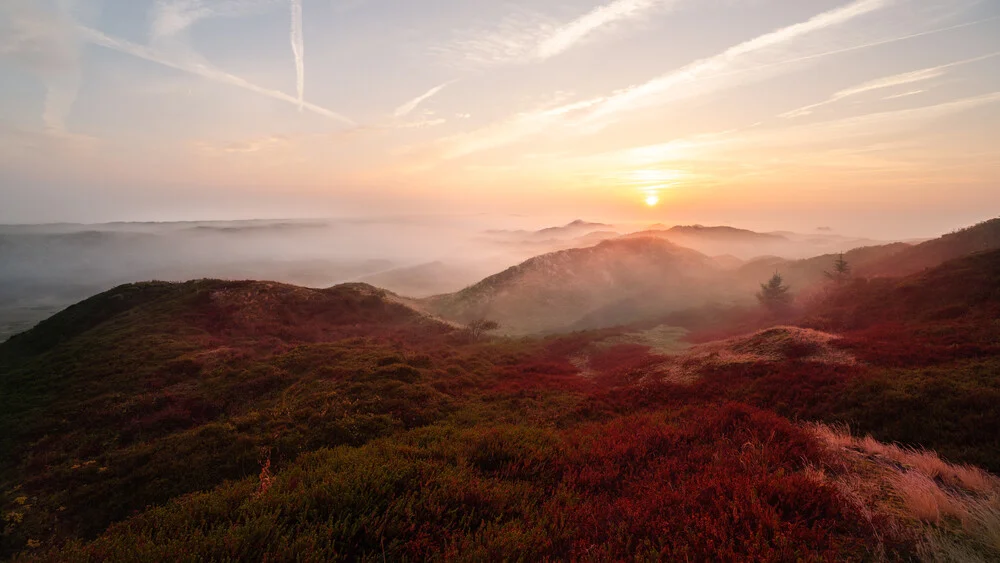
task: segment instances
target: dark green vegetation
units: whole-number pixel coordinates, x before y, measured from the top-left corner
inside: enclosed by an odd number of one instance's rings
[[[818,468],[835,477],[849,469],[797,421],[846,422],[881,439],[936,448],[951,461],[974,462],[998,472],[1000,444],[1000,252],[977,254],[910,277],[845,283],[811,308],[801,324],[844,334],[834,345],[857,356],[859,364],[810,363],[811,344],[790,342],[777,361],[705,365],[692,383],[667,378],[668,360],[637,344],[596,345],[623,332],[617,328],[542,339],[483,339],[410,310],[387,293],[363,284],[313,290],[271,283],[207,281],[126,285],[83,302],[0,346],[0,506],[3,517],[0,556],[29,560],[196,560],[647,559],[749,561],[912,559],[913,538],[878,514],[863,514],[841,490],[810,477]]]

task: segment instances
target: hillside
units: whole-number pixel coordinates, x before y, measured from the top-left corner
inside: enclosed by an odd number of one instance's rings
[[[844,259],[850,264],[853,276],[861,278],[906,276],[976,252],[1000,249],[1000,218],[917,244],[897,243],[856,248],[843,253]],[[781,273],[787,283],[799,292],[810,293],[826,281],[825,272],[830,271],[839,254],[828,254],[805,259],[792,260],[771,256],[751,260],[737,269],[734,274],[734,279],[744,291],[754,291],[760,281],[766,279],[775,272]]]
[[[663,239],[708,255],[731,255],[742,260],[749,260],[768,255],[778,256],[788,260],[805,258],[835,252],[847,251],[857,247],[875,245],[875,241],[827,234],[818,234],[806,235],[788,232],[774,233],[763,233],[726,226],[709,226],[693,225],[655,228],[631,234],[625,237],[654,237]]]
[[[711,258],[656,238],[630,238],[603,242],[590,248],[573,249],[542,255],[490,277],[457,293],[433,297],[426,302],[429,309],[446,318],[465,323],[480,318],[495,320],[509,333],[528,333],[552,331],[573,326],[586,319],[586,329],[620,324],[624,318],[633,320],[637,303],[648,315],[714,298],[719,267]]]
[[[746,292],[756,292],[759,283],[768,279],[773,273],[778,272],[782,275],[786,283],[798,291],[809,290],[827,282],[826,272],[831,271],[834,263],[841,254],[827,254],[804,259],[790,260],[774,256],[760,257],[750,261],[736,268],[733,274],[733,280]],[[881,269],[881,265],[896,255],[910,249],[910,245],[903,243],[856,248],[843,253],[844,258],[851,266],[854,275],[863,275],[867,272]]]
[[[992,250],[1000,248],[1000,218],[996,218],[913,246],[887,259],[860,269],[860,273],[866,275],[903,276],[936,266],[944,262],[965,256],[972,253]]]
[[[904,325],[927,324],[943,321],[959,321],[991,328],[990,320],[1000,318],[1000,249],[971,254],[901,278],[859,278],[835,292],[808,312],[811,323],[841,330],[861,329],[887,323]]]
[[[274,283],[203,281],[176,284],[155,282],[122,286],[73,306],[0,346],[0,485],[3,509],[22,514],[17,526],[6,530],[0,553],[8,553],[31,538],[98,533],[110,523],[148,505],[258,472],[260,448],[266,445],[277,459],[293,457],[310,444],[360,443],[438,415],[444,407],[443,395],[418,381],[420,359],[405,359],[400,351],[445,337],[453,331],[397,303],[371,286],[349,285],[319,291]],[[16,500],[23,495],[32,500],[28,511]],[[388,374],[385,380],[369,379],[375,372]]]
[[[898,367],[884,350],[899,343],[872,341],[869,347],[825,332],[786,327],[687,349],[670,342],[683,334],[663,327],[637,334],[611,329],[543,339],[479,339],[406,308],[391,294],[360,284],[313,290],[273,283],[202,281],[181,284],[151,283],[124,286],[84,301],[0,347],[0,509],[5,515],[0,555],[30,561],[313,560],[620,560],[629,558],[754,561],[816,560],[939,560],[956,551],[971,560],[995,560],[1000,550],[995,543],[1000,479],[958,462],[978,462],[997,471],[997,349],[954,348],[965,333],[931,333],[929,339],[957,353],[923,357],[923,368]],[[994,283],[995,259],[975,256],[965,265],[946,264],[903,307],[920,307],[939,280],[966,280],[953,295],[973,295]],[[948,458],[865,439],[811,421],[849,424],[889,442],[942,448]],[[700,265],[704,257],[650,240],[647,251]],[[989,293],[970,307],[992,306],[998,296]],[[571,254],[546,263],[580,260]]]
[[[451,264],[440,261],[436,261],[414,266],[392,269],[362,277],[359,281],[409,297],[422,298],[439,294],[457,291],[481,279],[489,273],[485,267],[471,265]]]

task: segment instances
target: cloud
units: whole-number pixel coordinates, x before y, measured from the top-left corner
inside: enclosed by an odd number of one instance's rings
[[[486,66],[540,62],[557,56],[569,50],[600,30],[620,21],[637,18],[648,13],[658,7],[667,7],[676,4],[680,0],[614,0],[597,7],[569,22],[559,23],[540,13],[529,11],[522,11],[511,13],[492,29],[476,29],[464,32],[461,37],[446,46],[437,48],[437,52],[460,64]]]
[[[1000,102],[1000,91],[997,91],[921,107],[870,113],[852,117],[805,124],[788,125],[768,129],[750,128],[740,131],[731,131],[681,138],[668,143],[630,148],[585,158],[625,162],[632,166],[639,165],[649,166],[669,163],[679,160],[710,160],[724,154],[737,154],[743,151],[766,154],[783,154],[791,157],[810,146],[825,146],[848,140],[854,140],[866,137],[876,137],[896,134],[921,128],[932,122],[957,113]]]
[[[788,118],[800,117],[811,114],[815,109],[826,106],[847,98],[874,91],[922,82],[943,76],[949,69],[960,66],[984,60],[998,56],[1000,52],[909,72],[896,74],[869,81],[835,93],[826,100],[799,108],[782,114],[781,117]],[[908,93],[907,95],[922,93],[924,89]],[[898,96],[890,96],[883,99],[891,99],[904,96],[899,94]]]
[[[183,36],[188,29],[201,20],[222,17],[237,17],[257,13],[277,4],[279,0],[158,0],[152,11],[150,38],[153,43],[179,36]]]
[[[916,90],[912,90],[884,97],[883,100],[889,100],[902,98],[920,94],[928,91],[924,89],[918,89]]]
[[[420,104],[434,96],[451,84],[451,82],[447,82],[432,88],[420,96],[398,107],[394,112],[393,116],[397,118],[404,117],[414,111]]]
[[[620,91],[603,102],[592,114],[591,118],[600,118],[662,102],[671,96],[684,97],[703,92],[699,87],[712,89],[703,80],[736,76],[733,72],[745,70],[747,63],[754,63],[751,56],[765,51],[784,46],[796,40],[827,29],[844,24],[859,17],[879,10],[891,4],[893,0],[856,0],[849,4],[820,14],[806,21],[782,28],[736,45],[710,57],[696,61],[642,84]],[[762,77],[761,72],[751,76],[745,73],[734,80],[717,82],[713,88],[729,87],[750,77]],[[686,86],[690,88],[685,91],[681,88]]]
[[[290,40],[295,61],[297,82],[296,82],[299,108],[302,112],[304,104],[305,71],[304,64],[304,45],[302,11],[302,4],[301,0],[290,0],[291,10],[291,23]]]
[[[81,76],[79,44],[73,32],[74,24],[72,17],[75,1],[61,0],[54,11],[47,11],[31,0],[11,0],[0,7],[0,12],[6,16],[4,25],[0,25],[0,55],[11,59],[36,74],[46,87],[46,93],[42,118],[46,130],[58,134],[66,134],[66,120],[75,103],[80,85]]]
[[[616,0],[610,3],[600,6],[573,21],[558,28],[539,44],[536,53],[537,58],[543,60],[556,56],[568,50],[599,29],[620,20],[636,17],[648,11],[659,4],[664,4],[663,0]]]
[[[218,144],[207,142],[199,142],[195,144],[196,148],[204,153],[209,155],[216,154],[250,154],[254,153],[278,150],[283,150],[292,147],[292,141],[289,137],[282,135],[272,135],[243,141]]]
[[[478,152],[504,146],[533,135],[541,134],[564,119],[580,113],[601,102],[602,97],[578,102],[547,107],[515,115],[508,119],[477,130],[448,137],[440,140],[436,143],[440,157],[447,160],[459,158]]]
[[[574,110],[555,115],[546,111],[521,114],[477,130],[443,140],[446,145],[454,145],[453,149],[443,152],[444,158],[453,158],[514,143],[526,137],[559,127],[572,126],[575,134],[599,129],[617,114],[659,104],[663,104],[739,85],[751,80],[762,80],[780,72],[815,63],[825,58],[969,27],[1000,19],[996,16],[855,45],[797,56],[793,54],[802,46],[794,41],[848,22],[891,5],[895,0],[857,0],[849,4],[823,13],[803,22],[789,26],[736,45],[713,56],[696,61],[640,85],[620,90],[610,95],[568,105]]]
[[[752,73],[748,62],[760,62],[751,60],[750,55],[783,45],[796,39],[844,23],[888,5],[893,0],[856,0],[850,4],[818,15],[806,21],[777,30],[736,45],[714,56],[699,60],[640,85],[617,91],[609,96],[590,99],[556,108],[521,114],[482,129],[444,140],[444,144],[449,147],[443,154],[444,158],[454,158],[509,144],[559,125],[576,124],[592,128],[603,120],[617,113],[698,94],[714,88],[729,87],[750,77],[762,78],[761,73]],[[765,68],[778,67],[790,59],[768,61]]]
[[[270,98],[292,104],[314,113],[348,125],[356,125],[352,120],[331,110],[305,101],[280,91],[261,87],[244,79],[215,68],[205,63],[173,59],[150,47],[136,44],[126,40],[109,36],[97,30],[79,25],[78,32],[85,41],[152,62],[189,73],[218,83],[231,85]]]

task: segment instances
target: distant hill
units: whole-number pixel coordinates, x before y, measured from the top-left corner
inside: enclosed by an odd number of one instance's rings
[[[570,326],[588,317],[588,327],[616,324],[622,321],[621,315],[611,314],[619,303],[631,310],[638,304],[647,312],[668,310],[713,296],[719,268],[712,259],[693,250],[682,248],[667,241],[647,237],[608,240],[593,247],[561,251],[536,257],[484,280],[457,293],[433,297],[427,301],[429,308],[444,317],[461,322],[482,318],[498,321],[508,332],[523,333],[550,331]],[[599,312],[608,314],[606,323],[593,316]]]
[[[1000,218],[996,218],[913,246],[880,261],[858,268],[859,273],[866,275],[901,276],[934,267],[944,262],[976,252],[1000,249]]]
[[[713,260],[722,268],[728,270],[734,270],[745,264],[745,261],[731,255],[725,254],[727,255],[712,256]]]
[[[901,278],[859,278],[811,309],[809,322],[814,325],[838,330],[866,328],[882,323],[903,324],[938,324],[963,320],[969,324],[991,329],[1000,337],[1000,326],[995,322],[1000,316],[1000,249],[971,254]]]
[[[825,272],[832,270],[833,264],[841,254],[827,254],[806,259],[790,260],[774,256],[761,257],[750,261],[737,268],[733,274],[734,281],[745,291],[756,291],[758,283],[765,281],[775,272],[780,273],[787,284],[797,291],[810,288],[826,281]],[[855,275],[861,275],[874,269],[888,259],[910,248],[910,245],[903,243],[894,243],[885,245],[857,248],[843,253],[844,259],[849,263]]]
[[[421,298],[439,294],[457,291],[477,281],[489,273],[481,267],[454,265],[438,261],[407,267],[394,269],[363,277],[358,281],[389,290],[408,297]]]
[[[897,243],[857,248],[843,253],[845,260],[850,264],[853,277],[893,277],[904,276],[938,266],[947,261],[966,256],[976,252],[1000,249],[1000,219],[989,221],[934,239],[917,244]],[[826,254],[806,259],[790,260],[773,256],[762,257],[749,261],[735,271],[734,276],[741,287],[748,291],[756,287],[755,283],[765,279],[775,272],[781,273],[787,283],[799,290],[812,288],[826,280],[824,272],[830,271],[839,254]]]
[[[610,225],[601,223],[589,222],[577,219],[563,226],[545,228],[537,231],[533,234],[537,237],[553,237],[580,236],[589,232],[601,230],[610,230],[614,228]]]
[[[569,239],[584,236],[597,231],[613,231],[614,227],[608,224],[586,221],[578,219],[565,225],[548,227],[533,231],[529,230],[489,230],[484,233],[490,237],[508,240],[532,240],[536,241]]]
[[[765,233],[725,226],[710,226],[693,225],[653,229],[632,233],[626,237],[657,237],[709,255],[731,255],[742,260],[746,260],[765,255],[774,255],[789,259],[804,258],[832,252],[846,251],[864,245],[877,244],[877,242],[864,239],[823,234],[803,235],[792,233]]]

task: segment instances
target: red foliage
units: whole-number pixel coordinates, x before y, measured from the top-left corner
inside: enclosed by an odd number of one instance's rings
[[[564,547],[571,558],[618,560],[638,555],[674,560],[757,561],[809,559],[836,560],[864,553],[871,529],[862,529],[861,520],[833,489],[810,480],[797,472],[807,463],[824,464],[824,453],[811,436],[779,416],[738,404],[729,404],[719,407],[704,407],[687,413],[681,426],[667,426],[650,416],[630,417],[574,433],[561,469],[564,485],[580,494],[581,502],[571,505],[555,500],[547,505],[548,517],[573,531]]]

